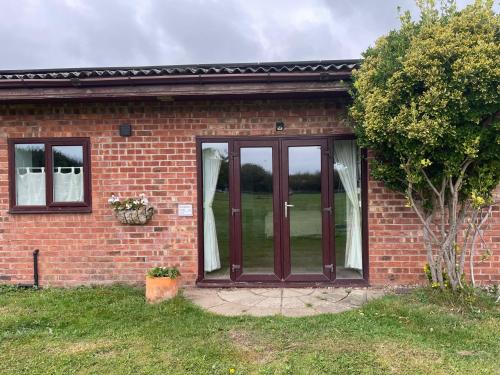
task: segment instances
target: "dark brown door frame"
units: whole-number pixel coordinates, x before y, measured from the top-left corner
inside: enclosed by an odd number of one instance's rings
[[[332,259],[333,269],[332,280],[325,282],[308,281],[250,282],[242,282],[234,281],[234,276],[229,279],[205,279],[204,274],[203,205],[202,151],[202,143],[228,143],[228,151],[230,155],[234,155],[234,143],[238,141],[253,140],[270,140],[274,139],[291,140],[295,139],[306,140],[312,140],[320,138],[328,138],[330,157],[328,172],[328,189],[332,210],[334,210],[333,186],[331,186],[333,179],[333,164],[331,160],[333,156],[333,142],[337,140],[352,140],[356,138],[354,134],[340,134],[334,135],[282,136],[249,136],[243,137],[229,136],[225,137],[215,136],[196,136],[197,187],[197,207],[198,239],[198,276],[196,282],[199,287],[235,287],[268,286],[290,286],[294,287],[309,286],[342,286],[347,285],[354,286],[358,285],[363,286],[369,284],[369,252],[368,229],[368,153],[366,149],[361,149],[361,188],[362,210],[363,279],[335,279],[335,255]],[[334,229],[329,232],[332,254],[335,254]],[[229,182],[230,186],[234,183],[234,178],[232,164],[230,170]],[[233,249],[234,238],[233,233],[230,233],[229,246]],[[230,264],[235,264],[234,251],[230,251]],[[231,220],[231,206],[228,211],[228,220]],[[335,225],[334,218],[332,214],[332,229]],[[230,192],[230,207],[233,202]],[[230,165],[233,162],[230,157]]]

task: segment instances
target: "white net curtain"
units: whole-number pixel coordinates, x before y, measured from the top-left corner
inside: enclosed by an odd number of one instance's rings
[[[54,202],[82,202],[84,199],[84,194],[83,167],[60,167],[54,169],[53,177],[54,191]]]
[[[17,205],[30,206],[46,205],[46,173],[44,167],[20,167],[16,169],[16,199]],[[60,167],[54,169],[53,176],[54,202],[83,202],[84,198],[84,190],[83,167]]]
[[[334,146],[335,170],[337,171],[346,194],[346,219],[347,229],[345,256],[345,268],[349,268],[358,270],[362,270],[362,247],[361,224],[361,203],[358,184],[360,174],[358,166],[359,150],[356,145],[355,141],[336,141]]]
[[[46,205],[45,174],[45,168],[41,167],[21,167],[16,169],[16,201],[17,205]]]
[[[207,273],[221,268],[220,257],[214,213],[212,208],[222,160],[220,153],[215,148],[208,148],[203,150],[203,198],[204,220],[204,268]]]

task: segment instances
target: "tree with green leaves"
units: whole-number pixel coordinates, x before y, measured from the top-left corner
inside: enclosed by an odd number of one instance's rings
[[[500,180],[500,132],[499,99],[500,71],[500,17],[494,10],[492,1],[479,1],[459,11],[452,0],[436,6],[432,0],[421,0],[416,2],[420,9],[420,18],[414,21],[408,11],[402,15],[400,28],[377,40],[375,44],[364,53],[362,65],[353,75],[353,102],[350,111],[360,145],[373,151],[372,176],[389,187],[404,194],[408,205],[414,210],[423,227],[423,235],[428,261],[427,272],[434,286],[456,290],[465,287],[466,259],[469,259],[470,278],[474,284],[474,259],[478,242],[485,245],[482,234],[495,203],[494,192]]]

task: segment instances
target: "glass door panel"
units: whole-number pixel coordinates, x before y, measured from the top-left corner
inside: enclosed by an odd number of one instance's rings
[[[289,224],[291,272],[300,274],[315,273],[323,273],[322,226],[321,171],[321,146],[299,146],[288,148],[289,165],[288,186],[288,199],[285,203],[286,214]]]
[[[273,153],[271,147],[240,148],[241,219],[242,223],[242,242],[244,273],[269,274],[274,272],[274,237],[273,210],[273,176],[272,161]]]
[[[242,141],[236,143],[236,157],[239,157],[239,163],[235,162],[235,178],[237,182],[235,200],[232,210],[235,216],[236,241],[239,246],[233,267],[236,278],[240,280],[279,280],[281,271],[279,248],[279,218],[276,214],[276,208],[279,202],[276,196],[278,192],[277,141]]]
[[[329,204],[327,144],[326,140],[309,140],[305,141],[293,140],[288,141],[284,140],[282,144],[282,189],[283,211],[283,234],[285,274],[284,279],[291,281],[302,281],[311,280],[323,281],[331,279],[333,267],[331,263],[331,251],[329,247],[329,230],[331,210]]]

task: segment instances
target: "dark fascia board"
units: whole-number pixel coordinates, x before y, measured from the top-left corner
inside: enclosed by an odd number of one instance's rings
[[[99,100],[153,100],[168,101],[182,99],[196,99],[262,97],[303,97],[340,95],[346,97],[348,90],[348,83],[337,80],[321,80],[293,81],[275,82],[271,81],[263,82],[230,83],[226,82],[222,83],[207,82],[200,84],[200,82],[181,84],[166,83],[153,85],[149,84],[123,85],[105,85],[81,87],[34,87],[29,89],[21,87],[5,88],[0,90],[0,103],[37,102],[50,101]]]
[[[329,80],[349,80],[351,76],[351,71],[338,71],[339,72],[297,73],[262,73],[228,74],[178,75],[150,76],[136,76],[91,78],[37,79],[0,80],[0,90],[6,88],[65,87],[117,86],[164,84],[223,83],[276,82],[324,81]]]
[[[99,88],[107,90],[105,97],[116,99],[141,96],[148,87],[157,86],[163,88],[165,95],[175,96],[178,87],[187,87],[192,95],[199,97],[225,95],[239,95],[249,87],[261,84],[258,90],[249,92],[255,95],[266,95],[268,86],[270,94],[279,86],[279,93],[299,93],[310,83],[338,83],[332,89],[336,92],[342,91],[347,92],[348,87],[343,81],[349,81],[353,70],[359,65],[360,60],[322,60],[320,61],[285,62],[246,64],[209,64],[142,67],[63,69],[20,70],[0,71],[0,103],[5,102],[32,100],[38,101],[60,99],[98,99],[102,98],[97,92]],[[324,85],[318,92],[325,93]],[[316,91],[306,88],[308,93]],[[216,89],[220,85],[222,90]]]

